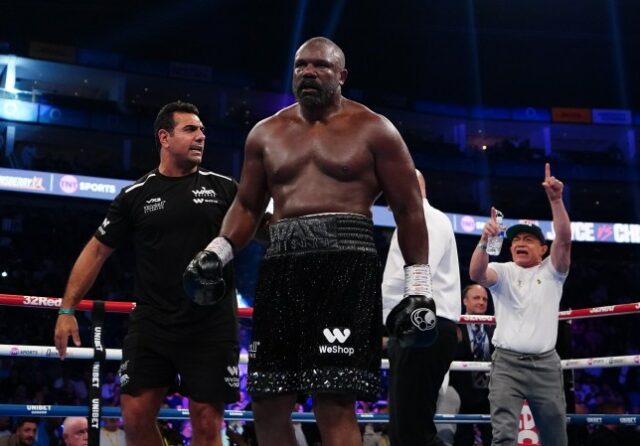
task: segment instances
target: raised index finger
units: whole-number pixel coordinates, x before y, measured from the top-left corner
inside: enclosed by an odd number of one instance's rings
[[[545,180],[549,179],[551,177],[550,164],[551,163],[545,163]]]

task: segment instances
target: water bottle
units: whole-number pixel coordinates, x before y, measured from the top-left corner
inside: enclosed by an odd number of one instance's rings
[[[506,227],[503,223],[503,215],[501,211],[496,210],[496,221],[500,230],[497,236],[489,236],[488,239],[486,252],[491,256],[498,256],[501,250],[505,236]]]

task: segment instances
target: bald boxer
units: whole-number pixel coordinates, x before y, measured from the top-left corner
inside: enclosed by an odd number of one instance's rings
[[[540,434],[541,443],[547,446],[567,446],[566,409],[560,359],[555,350],[557,336],[559,307],[563,286],[570,268],[571,237],[570,219],[563,203],[563,183],[552,175],[550,165],[546,163],[543,184],[551,209],[555,238],[549,250],[542,230],[535,224],[526,222],[512,226],[507,230],[512,261],[504,263],[489,262],[486,248],[488,237],[499,233],[495,207],[491,212],[491,218],[484,226],[480,241],[471,258],[470,275],[472,280],[490,289],[495,307],[496,327],[492,341],[495,347],[489,386],[489,395],[494,445],[517,445],[519,417],[524,399],[527,400]]]
[[[200,277],[205,287],[214,282],[218,271],[251,239],[270,196],[275,203],[270,233],[271,243],[263,262],[254,304],[253,341],[250,348],[248,389],[254,399],[253,405],[259,444],[263,446],[296,444],[290,416],[298,394],[314,394],[313,408],[324,446],[363,444],[354,411],[355,398],[373,400],[378,392],[382,327],[379,262],[373,238],[371,207],[380,193],[384,193],[397,221],[399,242],[407,267],[407,298],[396,321],[404,336],[414,339],[419,328],[407,323],[407,310],[427,308],[431,300],[426,227],[413,162],[398,130],[385,118],[340,94],[347,77],[344,52],[331,40],[317,36],[307,41],[296,51],[292,83],[297,102],[258,123],[248,135],[239,192],[224,221],[220,236],[195,258],[185,276],[188,290],[196,288]]]

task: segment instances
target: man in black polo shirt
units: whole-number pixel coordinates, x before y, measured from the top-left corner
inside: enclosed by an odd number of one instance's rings
[[[221,445],[220,434],[225,402],[237,401],[239,384],[236,303],[233,285],[229,286],[221,300],[213,305],[209,302],[195,302],[186,298],[182,286],[182,274],[192,257],[213,237],[217,236],[223,219],[236,194],[237,184],[233,179],[200,168],[205,144],[204,128],[196,107],[189,103],[176,102],[165,105],[159,112],[154,127],[160,158],[159,166],[128,187],[124,188],[112,203],[106,217],[79,256],[70,274],[55,330],[55,344],[62,359],[65,355],[68,338],[72,336],[75,346],[80,345],[77,322],[73,314],[74,308],[93,284],[106,259],[120,244],[132,242],[136,257],[136,309],[131,315],[129,331],[125,338],[120,373],[124,426],[128,445],[162,445],[162,440],[156,424],[156,418],[167,390],[180,377],[181,392],[189,397],[189,407],[193,431],[193,444]],[[233,270],[229,264],[224,271],[226,284],[234,284]]]

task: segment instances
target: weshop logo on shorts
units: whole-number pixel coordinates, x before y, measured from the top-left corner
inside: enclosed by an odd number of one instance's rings
[[[355,350],[354,348],[341,345],[347,341],[351,333],[350,328],[334,327],[328,327],[323,330],[323,334],[326,339],[331,345],[323,344],[325,345],[319,345],[319,350],[321,354],[342,354],[350,356],[354,354]]]

